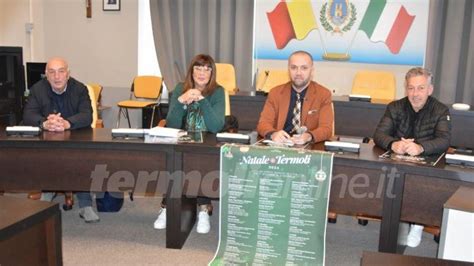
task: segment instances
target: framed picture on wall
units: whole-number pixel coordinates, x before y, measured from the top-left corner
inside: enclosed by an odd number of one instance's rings
[[[120,11],[120,1],[122,0],[103,0],[103,10],[106,11]]]

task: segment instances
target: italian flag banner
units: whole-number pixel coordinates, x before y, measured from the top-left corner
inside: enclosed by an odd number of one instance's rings
[[[404,6],[399,3],[399,1],[393,2],[388,2],[385,0],[371,0],[360,25],[360,30],[365,32],[372,42],[382,42],[386,44],[392,54],[398,54],[403,44],[415,18],[415,16],[410,15],[407,11]]]

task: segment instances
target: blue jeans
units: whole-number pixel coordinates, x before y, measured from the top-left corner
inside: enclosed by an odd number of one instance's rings
[[[79,203],[79,207],[82,208],[87,207],[91,207],[92,205],[92,196],[90,192],[78,192],[76,193],[75,193],[78,199]]]

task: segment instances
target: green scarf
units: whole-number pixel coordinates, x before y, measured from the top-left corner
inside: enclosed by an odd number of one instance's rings
[[[193,102],[193,103],[187,106],[187,111],[185,127],[186,131],[207,131],[207,127],[206,127],[202,111],[198,102]]]

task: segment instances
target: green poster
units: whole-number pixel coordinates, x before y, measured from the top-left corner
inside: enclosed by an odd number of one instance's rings
[[[220,238],[217,253],[209,265],[323,265],[325,260],[325,239],[327,215],[333,159],[332,153],[299,149],[252,146],[226,145],[221,148],[220,199]]]

